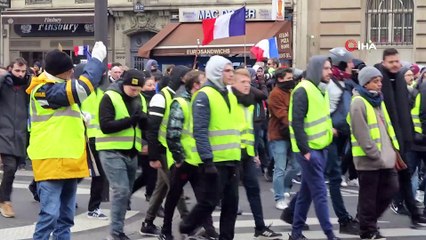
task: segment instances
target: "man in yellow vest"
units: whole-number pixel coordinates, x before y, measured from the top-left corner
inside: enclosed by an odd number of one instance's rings
[[[37,77],[33,77],[27,92],[30,96],[30,141],[27,151],[32,163],[38,193],[40,200],[40,211],[33,238],[37,240],[49,239],[52,232],[53,239],[71,239],[70,229],[74,223],[74,219],[76,200],[77,180],[89,176],[86,153],[85,129],[79,105],[90,95],[100,83],[105,67],[102,62],[106,56],[106,46],[101,42],[96,42],[92,52],[92,59],[88,61],[83,73],[79,78],[71,80],[73,72],[73,64],[71,58],[64,52],[57,50],[50,51],[45,57],[45,72]]]
[[[196,198],[200,198],[199,191],[199,182],[198,165],[202,162],[198,154],[191,151],[195,146],[195,142],[192,133],[191,97],[203,86],[206,81],[205,75],[202,71],[192,70],[185,75],[183,79],[186,91],[174,99],[171,105],[169,118],[167,126],[167,134],[166,136],[168,148],[171,153],[172,159],[169,163],[171,170],[170,188],[166,198],[164,222],[161,232],[160,239],[168,240],[173,239],[172,230],[172,220],[175,208],[182,195],[184,187],[189,180],[194,191]],[[212,238],[218,238],[218,235],[214,228],[211,216],[204,222],[203,226],[205,230],[205,235]]]
[[[377,226],[377,220],[384,212],[392,201],[393,196],[398,192],[398,177],[395,167],[399,145],[388,113],[381,94],[382,82],[383,77],[380,71],[373,67],[365,67],[359,73],[358,77],[360,86],[355,93],[351,105],[350,113],[351,137],[352,151],[355,167],[358,172],[359,182],[358,215],[360,226],[360,235],[361,239],[385,239],[380,233]]]
[[[227,90],[226,84],[231,84],[233,80],[234,70],[231,62],[226,58],[219,56],[212,56],[207,63],[206,68],[206,74],[208,81],[204,87],[198,91],[192,102],[193,130],[196,146],[193,151],[198,153],[202,161],[200,168],[200,185],[202,197],[186,218],[180,223],[180,231],[184,234],[190,234],[206,220],[212,213],[220,199],[222,199],[220,230],[220,234],[219,239],[234,239],[234,231],[238,208],[238,196],[239,164],[241,157],[241,146],[239,117],[236,116],[239,106],[236,98],[234,94]]]
[[[174,67],[168,80],[167,88],[165,87],[151,99],[149,107],[149,113],[148,117],[149,127],[147,130],[148,150],[149,154],[150,166],[157,169],[157,179],[154,191],[149,202],[150,204],[140,230],[140,235],[155,236],[160,235],[160,230],[155,226],[153,222],[161,207],[163,201],[167,194],[169,186],[169,179],[167,163],[170,159],[166,159],[167,151],[166,132],[171,103],[176,93],[183,84],[182,78],[190,69],[179,64],[178,66]],[[188,211],[183,197],[178,204],[178,209],[181,216],[186,215]]]
[[[329,108],[329,98],[327,92],[323,93],[318,87],[321,82],[326,84],[330,81],[332,72],[330,60],[325,56],[315,56],[310,59],[306,72],[306,78],[301,81],[294,89],[291,96],[289,111],[290,133],[291,146],[302,169],[302,180],[301,187],[296,201],[291,239],[295,240],[304,239],[302,232],[311,202],[313,201],[317,216],[324,232],[328,240],[333,240],[337,239],[333,232],[333,227],[330,221],[327,200],[327,193],[324,176],[324,171],[326,164],[327,148],[332,141],[333,135],[333,131]]]
[[[255,230],[254,239],[280,239],[283,235],[275,232],[265,225],[261,200],[259,183],[257,178],[259,170],[260,162],[259,158],[256,153],[254,145],[255,140],[253,123],[254,105],[256,103],[254,94],[251,90],[251,79],[249,71],[246,69],[238,69],[235,71],[234,80],[232,86],[228,86],[228,89],[237,97],[239,114],[237,112],[238,122],[240,126],[241,140],[241,168],[240,172],[242,176],[241,178],[243,183],[253,216],[255,223]]]
[[[132,69],[125,72],[122,77],[122,81],[117,81],[110,86],[105,93],[100,103],[99,110],[99,123],[101,131],[96,137],[96,148],[99,152],[101,163],[112,190],[111,213],[111,226],[110,239],[115,240],[122,240],[129,239],[124,232],[124,222],[129,200],[136,174],[137,166],[137,156],[142,150],[142,130],[146,125],[146,117],[147,106],[144,97],[140,94],[145,81],[145,77],[143,73],[135,69]]]

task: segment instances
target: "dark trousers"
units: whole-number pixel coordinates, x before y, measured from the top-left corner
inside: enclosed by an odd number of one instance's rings
[[[140,155],[142,156],[138,156],[138,161],[139,165],[142,169],[142,174],[138,176],[138,177],[135,181],[134,186],[132,192],[133,193],[137,191],[141,188],[145,186],[146,186],[146,194],[147,196],[151,196],[155,188],[157,177],[157,170],[151,167],[150,168],[148,156]]]
[[[340,137],[335,137],[332,142],[328,148],[327,165],[326,170],[326,174],[329,180],[329,186],[330,196],[332,204],[334,211],[340,222],[344,222],[348,220],[350,216],[345,207],[343,199],[341,192],[341,186],[342,178],[341,165],[344,154],[345,147],[348,139],[345,135]]]
[[[398,177],[397,172],[393,169],[381,169],[383,170],[369,171],[358,171],[359,181],[358,215],[360,226],[360,233],[361,235],[369,233],[373,233],[377,231],[377,223],[378,219],[384,212],[392,201],[392,199],[398,190]]]
[[[241,161],[242,162],[240,174],[241,174],[242,183],[243,183],[253,216],[255,223],[255,228],[258,230],[264,230],[265,226],[263,215],[262,202],[261,204],[260,189],[259,184],[257,176],[258,176],[258,169],[252,157],[249,156],[245,153],[242,154],[243,157]]]
[[[15,178],[15,174],[17,170],[18,164],[18,162],[20,158],[15,156],[3,154],[1,154],[1,157],[3,165],[3,176],[2,181],[0,185],[0,202],[11,201],[11,197],[13,186],[13,182]]]
[[[103,194],[105,190],[105,186],[107,181],[98,153],[98,151],[96,151],[95,141],[96,140],[91,138],[90,141],[89,146],[91,150],[99,172],[99,176],[92,176],[91,183],[90,193],[90,197],[88,205],[88,211],[93,211],[99,208],[102,201]]]
[[[310,206],[312,201],[314,202],[315,211],[318,219],[323,230],[328,239],[333,239],[334,235],[332,225],[329,218],[329,211],[327,201],[327,191],[324,177],[324,173],[326,162],[327,150],[311,150],[311,155],[309,160],[305,159],[303,155],[299,153],[295,154],[302,168],[302,179],[301,188],[298,195],[294,213],[292,235],[294,239],[300,238],[302,234],[302,230],[305,224]]]
[[[264,130],[263,124],[255,124],[254,127],[255,140],[255,144],[254,146],[258,153],[261,164],[262,170],[268,167],[269,163],[269,153],[267,143],[268,145],[268,143],[265,137],[266,133],[265,128]]]
[[[168,235],[172,235],[172,221],[174,212],[176,207],[178,203],[181,198],[183,192],[183,188],[187,183],[189,181],[194,191],[195,196],[198,202],[200,198],[199,179],[199,168],[185,162],[178,168],[173,165],[171,171],[170,188],[166,198],[164,212],[164,220],[162,229],[162,233]],[[214,230],[213,221],[211,215],[207,218],[206,218],[203,225],[205,229],[209,228]]]
[[[426,152],[414,151],[410,151],[410,152],[406,154],[407,158],[407,163],[411,178],[412,178],[417,169],[418,169],[419,173],[421,171],[420,166],[421,166],[421,162],[426,163]],[[426,192],[426,189],[425,185],[420,184],[419,189]],[[418,189],[413,189],[413,196],[416,191]],[[425,215],[426,212],[426,208],[423,210]],[[426,201],[424,201],[425,206],[426,205]],[[426,195],[424,197],[426,200]]]
[[[342,163],[342,175],[346,174],[347,171],[349,180],[357,179],[358,177],[357,170],[356,170],[354,165],[352,153],[351,149],[351,145],[352,144],[348,143],[345,148],[345,152],[344,157]]]
[[[239,171],[238,166],[232,166],[216,165],[218,172],[217,174],[207,174],[203,172],[200,172],[200,195],[201,197],[190,213],[180,224],[180,233],[189,234],[202,224],[211,215],[220,199],[222,199],[220,222],[220,240],[230,240],[234,238],[234,231],[238,208],[238,193]]]

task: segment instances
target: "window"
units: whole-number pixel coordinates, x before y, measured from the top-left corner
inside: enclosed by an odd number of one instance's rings
[[[413,45],[413,17],[414,5],[412,0],[369,0],[367,4],[367,41],[371,40],[373,42],[378,45]]]
[[[94,3],[94,0],[75,0],[75,3],[79,4],[86,3]]]
[[[36,4],[51,4],[52,2],[52,0],[25,0],[25,4],[27,5]]]

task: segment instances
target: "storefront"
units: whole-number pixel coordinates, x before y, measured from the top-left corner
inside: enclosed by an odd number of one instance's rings
[[[227,8],[207,9],[180,9],[179,23],[169,23],[158,33],[139,49],[138,54],[139,57],[156,59],[164,67],[169,64],[181,64],[191,66],[195,63],[195,57],[199,64],[204,65],[210,56],[215,55],[222,55],[229,58],[235,63],[246,63],[251,66],[255,61],[250,55],[250,48],[263,39],[276,36],[281,62],[291,65],[292,55],[292,22],[288,21],[271,21],[271,8],[267,6],[246,6],[246,36],[241,36],[214,40],[208,45],[203,46],[199,44],[203,38],[201,19],[215,17],[221,14],[229,12]]]
[[[5,55],[4,58],[5,64],[8,64],[9,60],[20,56],[24,58],[31,64],[37,61],[41,61],[47,52],[59,46],[73,58],[74,63],[79,63],[81,59],[85,59],[85,56],[75,56],[73,52],[74,46],[85,45],[93,46],[94,40],[94,15],[93,11],[85,11],[69,13],[70,12],[27,12],[24,13],[20,12],[4,12],[2,16],[2,21],[5,27],[7,35],[4,42]]]

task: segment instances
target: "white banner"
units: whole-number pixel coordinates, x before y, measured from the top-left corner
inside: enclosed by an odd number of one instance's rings
[[[272,20],[280,21],[284,21],[284,17],[285,11],[284,12],[285,7],[285,3],[284,0],[272,0],[272,10],[271,12]]]

